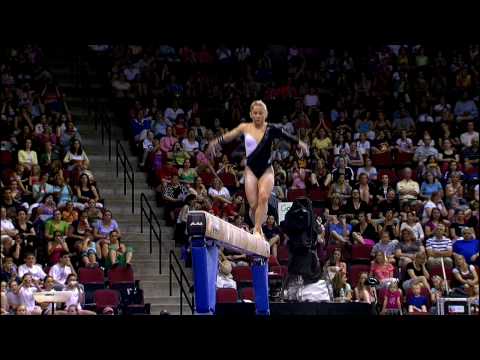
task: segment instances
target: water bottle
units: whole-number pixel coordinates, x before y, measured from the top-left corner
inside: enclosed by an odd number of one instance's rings
[[[340,290],[340,302],[343,303],[345,302],[345,292],[343,288],[341,289]]]

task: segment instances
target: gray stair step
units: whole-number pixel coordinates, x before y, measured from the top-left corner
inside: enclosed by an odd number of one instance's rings
[[[156,304],[151,304],[151,315],[159,315],[162,310],[164,310],[168,311],[170,315],[180,315],[179,305],[165,304],[158,304],[154,303]],[[188,305],[184,305],[183,308],[183,315],[187,316],[192,315],[190,309]]]
[[[179,310],[180,306],[180,300],[178,295],[174,296],[172,295],[171,297],[167,295],[158,295],[153,297],[147,296],[145,296],[145,301],[146,303],[157,304],[174,305],[178,307]],[[184,299],[183,298],[185,304],[186,301],[184,297]],[[191,310],[190,313],[191,315]]]

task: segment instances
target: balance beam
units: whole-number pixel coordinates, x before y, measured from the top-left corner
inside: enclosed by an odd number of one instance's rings
[[[269,315],[268,286],[268,259],[270,255],[270,247],[267,241],[262,238],[253,235],[205,211],[189,211],[187,219],[187,231],[192,244],[192,262],[194,275],[195,293],[195,311],[200,314],[215,314],[216,296],[216,281],[218,269],[218,245],[229,249],[252,256],[253,260],[252,272],[257,314]]]

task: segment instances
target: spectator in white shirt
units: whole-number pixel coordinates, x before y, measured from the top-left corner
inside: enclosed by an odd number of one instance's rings
[[[153,151],[154,147],[154,142],[153,144],[154,138],[154,132],[148,129],[146,138],[144,139],[142,144],[143,152],[142,160],[140,164],[138,166],[143,167],[148,156],[151,151]]]
[[[193,129],[189,129],[188,132],[187,137],[183,139],[181,144],[182,144],[183,149],[189,153],[191,155],[193,155],[196,150],[199,150],[199,145],[198,141],[196,141],[195,137],[195,133]]]
[[[55,289],[61,291],[66,283],[68,275],[72,274],[76,274],[76,273],[71,263],[69,253],[63,252],[60,259],[58,263],[53,266],[52,267],[49,272],[49,275],[52,276],[56,284]]]
[[[250,48],[243,45],[241,47],[237,48],[236,47],[235,54],[239,62],[243,62],[251,56],[251,53]]]
[[[178,108],[178,106],[176,102],[174,102],[172,106],[165,109],[164,115],[165,119],[170,121],[171,122],[175,122],[178,116],[178,115],[182,115],[184,114],[184,110],[180,108]]]
[[[452,240],[444,236],[445,232],[445,225],[441,223],[437,225],[434,232],[434,236],[426,241],[426,249],[428,257],[428,267],[430,268],[441,265],[441,261],[443,260],[445,267],[453,268],[452,253],[453,255],[452,244],[453,246]]]
[[[361,133],[359,137],[359,141],[357,141],[357,149],[360,155],[364,156],[365,155],[369,155],[370,153],[370,143],[367,139],[367,134],[365,133]]]
[[[35,293],[42,290],[34,282],[31,275],[27,273],[22,278],[22,282],[20,286],[19,293],[19,297],[22,305],[26,306],[27,314],[30,315],[41,315],[41,308],[35,303],[34,294]]]
[[[310,88],[307,94],[305,94],[304,99],[304,105],[308,108],[318,108],[320,105],[320,103],[318,95],[317,96],[315,88]]]
[[[425,224],[430,219],[432,210],[436,207],[440,212],[442,216],[446,217],[448,216],[448,212],[446,207],[442,199],[442,194],[439,192],[433,192],[430,199],[426,202],[423,209],[422,220]]]
[[[292,123],[292,121],[291,123],[286,115],[285,114],[282,118],[282,122],[281,127],[286,131],[291,134],[293,134],[295,133],[295,129]]]
[[[67,309],[73,306],[77,309],[79,315],[96,315],[94,311],[83,310],[81,304],[84,304],[85,300],[85,293],[83,285],[79,283],[78,284],[77,275],[73,274],[69,274],[67,278],[65,287],[64,287],[63,291],[67,291],[71,293],[70,297],[65,303]]]
[[[474,131],[474,123],[473,121],[469,121],[467,125],[467,131],[461,134],[460,139],[461,142],[464,147],[471,147],[472,145],[472,140],[476,139],[478,142],[479,138],[479,132]]]
[[[18,275],[21,279],[25,274],[31,274],[33,281],[36,283],[43,281],[47,274],[43,270],[41,265],[36,264],[36,256],[32,253],[27,253],[24,258],[25,264],[19,266],[18,271]]]
[[[213,181],[213,186],[209,188],[208,193],[208,195],[212,197],[215,200],[221,201],[222,202],[231,203],[231,196],[227,188],[223,186],[222,182],[219,178],[215,178]]]
[[[402,130],[401,135],[401,137],[397,139],[396,144],[396,148],[401,152],[413,153],[414,152],[414,148],[412,139],[408,137],[407,132],[406,130]]]
[[[222,262],[221,262],[219,267],[219,271],[217,276],[216,285],[217,288],[232,288],[236,289],[237,287],[236,282],[237,281],[233,280],[233,277],[231,273],[232,269],[232,265],[230,261],[226,260]]]

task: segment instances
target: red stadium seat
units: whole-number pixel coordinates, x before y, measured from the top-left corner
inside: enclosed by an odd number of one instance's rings
[[[253,282],[252,269],[248,266],[237,266],[232,269],[232,274],[234,279],[237,283],[250,284]]]
[[[369,273],[370,269],[370,265],[358,264],[357,265],[353,265],[350,267],[349,276],[348,282],[354,287],[358,282],[359,277],[360,279],[360,274],[363,272]]]
[[[371,156],[372,164],[376,167],[382,167],[386,168],[387,167],[391,167],[393,162],[392,155],[390,152],[383,152],[385,153],[371,154]]]
[[[251,287],[245,287],[247,288],[243,288],[240,292],[240,299],[244,300],[248,300],[254,302],[255,302],[255,293],[253,288]]]
[[[119,266],[114,268],[113,268],[108,271],[108,278],[110,285],[118,283],[134,283],[134,276],[133,269],[131,266],[125,267]]]
[[[440,276],[443,280],[443,277],[444,279],[443,272],[441,265],[437,265],[428,269],[429,273],[431,278],[436,275]],[[448,281],[451,281],[453,278],[452,268],[445,267],[445,273]]]
[[[370,260],[371,256],[371,251],[373,247],[373,245],[372,245],[353,244],[352,247],[351,260]]]
[[[238,294],[236,289],[232,288],[218,288],[216,291],[216,302],[220,304],[227,303],[236,303],[238,299]]]
[[[116,312],[121,302],[121,298],[120,294],[117,290],[107,289],[102,289],[100,290],[96,290],[94,294],[94,300],[97,312],[102,311],[106,307],[112,307]]]
[[[325,202],[328,198],[328,191],[323,189],[315,188],[313,189],[311,189],[309,193],[309,197],[312,201],[317,202]]]
[[[100,268],[92,268],[94,269],[86,268],[79,268],[79,282],[84,285],[85,295],[85,303],[89,304],[94,302],[94,294],[96,290],[105,289],[104,271]]]
[[[207,187],[213,184],[213,180],[215,177],[212,173],[208,172],[204,172],[199,175],[202,180],[204,185]]]
[[[287,190],[287,200],[290,202],[292,202],[296,200],[297,198],[304,197],[307,195],[305,189],[290,189],[292,190]]]
[[[282,245],[277,247],[277,256],[278,262],[282,265],[287,265],[289,260],[289,254],[288,247],[286,246],[282,246]]]
[[[280,264],[278,260],[275,256],[271,255],[269,258],[268,263],[268,267],[270,268],[274,266],[280,266]]]
[[[223,183],[224,186],[228,188],[231,187],[236,187],[235,175],[228,173],[223,173],[219,175],[219,177]]]
[[[400,152],[396,152],[396,155],[394,159],[393,164],[394,166],[398,166],[402,167],[403,166],[407,166],[412,164],[414,154],[412,153]]]
[[[83,285],[92,284],[99,284],[104,285],[104,272],[102,269],[98,268],[80,268],[79,271],[79,282],[83,284]]]

